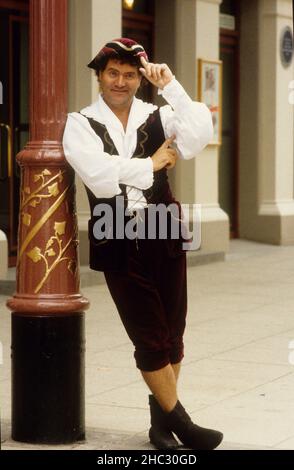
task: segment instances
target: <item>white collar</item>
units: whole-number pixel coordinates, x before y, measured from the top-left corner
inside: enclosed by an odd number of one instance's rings
[[[98,99],[98,100],[89,106],[82,109],[80,113],[110,127],[114,128],[123,133],[125,133],[121,122],[105,102],[100,93]],[[143,101],[134,97],[131,107],[128,122],[126,133],[127,134],[139,128],[146,120],[150,114],[154,112],[158,107],[150,103],[143,102]]]

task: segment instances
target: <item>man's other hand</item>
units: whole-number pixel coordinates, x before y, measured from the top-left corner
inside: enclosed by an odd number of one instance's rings
[[[178,158],[178,154],[176,150],[168,147],[171,145],[175,138],[175,136],[173,136],[169,138],[165,140],[165,141],[152,156],[151,158],[153,162],[153,171],[155,172],[165,167],[169,169],[173,168],[175,166],[177,158]]]

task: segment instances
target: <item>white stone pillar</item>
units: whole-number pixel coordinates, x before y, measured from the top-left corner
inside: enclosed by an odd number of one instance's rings
[[[117,37],[121,37],[122,25],[122,8],[121,1],[113,0],[92,0],[92,21],[91,25],[92,41],[92,58],[97,53],[106,42]],[[92,75],[92,101],[97,100],[98,92],[96,77]]]
[[[245,238],[276,244],[294,244],[294,214],[293,183],[294,179],[293,162],[293,124],[294,107],[289,101],[289,85],[294,77],[294,60],[286,69],[282,64],[280,56],[280,42],[283,29],[288,26],[292,29],[292,0],[259,0],[250,2],[243,2],[241,22],[242,27],[241,40],[241,125],[240,140],[241,154],[240,176],[241,180],[240,215],[240,235]]]
[[[194,187],[195,201],[202,204],[202,251],[225,252],[229,250],[229,219],[227,214],[220,208],[218,200],[219,195],[218,178],[219,171],[218,167],[219,153],[219,147],[215,146],[208,146],[195,161],[195,180]],[[201,58],[211,60],[219,60],[219,6],[223,0],[198,0],[196,3],[196,28],[195,45],[196,59]]]
[[[270,237],[274,242],[283,244],[294,243],[294,211],[293,188],[293,108],[288,101],[288,87],[290,82],[294,77],[294,61],[286,69],[282,64],[280,56],[280,43],[282,30],[287,26],[292,28],[292,0],[260,0],[258,13],[260,38],[259,45],[259,64],[260,70],[259,93],[259,125],[260,129],[259,142],[259,189],[258,214],[264,220],[273,218],[279,227],[274,238]],[[267,222],[264,226],[265,231],[263,235],[267,238]]]

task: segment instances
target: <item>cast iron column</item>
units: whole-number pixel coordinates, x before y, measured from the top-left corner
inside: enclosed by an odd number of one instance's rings
[[[12,312],[12,439],[34,443],[65,443],[83,439],[85,435],[84,412],[84,311],[88,306],[88,302],[79,292],[78,234],[76,217],[74,175],[64,157],[61,141],[66,118],[67,102],[67,0],[30,0],[30,140],[17,157],[21,170],[21,189],[19,221],[17,275],[17,291],[7,303]]]

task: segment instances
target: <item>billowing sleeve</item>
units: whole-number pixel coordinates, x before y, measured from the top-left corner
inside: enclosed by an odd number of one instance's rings
[[[213,126],[211,113],[208,108],[204,103],[196,102],[192,101],[180,83],[174,77],[163,89],[158,91],[158,94],[162,95],[168,104],[160,108],[160,114],[166,138],[174,135],[176,136],[175,143],[179,151],[181,159],[190,159],[198,155],[212,139],[213,133]]]
[[[88,188],[93,192],[96,197],[109,198],[121,193],[119,185],[121,183],[133,186],[139,189],[148,189],[153,183],[153,164],[150,157],[143,159],[135,158],[127,159],[119,155],[111,155],[104,152],[103,144],[100,138],[94,131],[89,124],[87,119],[79,113],[70,113],[68,116],[63,137],[63,146],[66,159]]]

